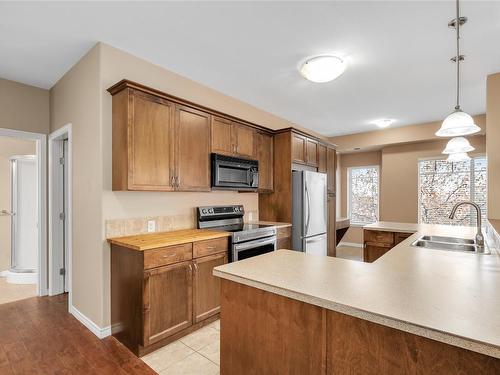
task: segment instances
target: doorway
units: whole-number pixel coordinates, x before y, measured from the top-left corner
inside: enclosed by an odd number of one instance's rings
[[[45,241],[46,235],[45,194],[45,135],[5,129],[0,129],[0,303],[7,303],[26,298],[47,294],[46,283],[46,250]]]
[[[71,175],[72,171],[71,148],[71,124],[67,124],[49,136],[49,257],[49,295],[55,295],[65,293],[69,293],[69,306],[71,306],[71,271],[72,265],[71,260],[72,226],[72,208],[71,210],[72,194]]]

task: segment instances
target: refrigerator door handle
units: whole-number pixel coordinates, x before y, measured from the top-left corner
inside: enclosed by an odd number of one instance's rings
[[[309,232],[310,216],[310,205],[311,205],[307,181],[305,181],[305,191],[307,202],[307,215],[305,232],[305,236],[308,236]]]

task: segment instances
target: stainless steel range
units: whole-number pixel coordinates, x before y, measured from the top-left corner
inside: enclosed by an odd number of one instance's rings
[[[244,223],[244,209],[242,205],[234,205],[230,206],[206,206],[197,208],[198,218],[198,228],[203,229],[211,229],[232,232],[232,245],[229,257],[232,262],[248,258],[270,252],[276,250],[276,229],[273,225],[251,224]]]

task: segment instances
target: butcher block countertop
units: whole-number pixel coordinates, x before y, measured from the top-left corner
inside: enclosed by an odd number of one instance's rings
[[[158,248],[171,246],[194,242],[227,237],[228,237],[232,234],[228,232],[206,230],[202,229],[186,229],[188,230],[183,230],[167,232],[158,232],[107,239],[110,244],[111,244],[120,246],[139,251],[143,251]]]

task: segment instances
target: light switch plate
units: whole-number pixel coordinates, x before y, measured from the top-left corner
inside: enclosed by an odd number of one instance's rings
[[[156,224],[155,220],[148,220],[147,225],[147,231],[150,232],[155,232],[156,230]]]

